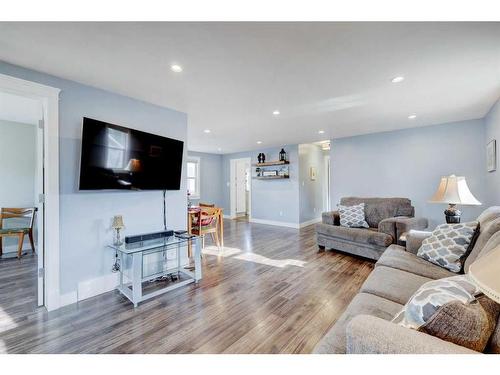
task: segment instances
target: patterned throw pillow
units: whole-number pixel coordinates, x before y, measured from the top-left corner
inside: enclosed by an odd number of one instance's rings
[[[478,223],[477,221],[457,224],[441,224],[433,231],[431,236],[425,239],[422,244],[417,253],[418,256],[432,263],[436,264],[458,274],[462,269],[462,263],[465,262],[465,254],[467,254],[469,246],[475,234]]]
[[[369,226],[365,219],[365,212],[364,208],[366,204],[362,203],[357,205],[349,206],[338,205],[338,209],[340,218],[340,225],[345,227],[349,227],[356,228],[356,227],[369,228]]]
[[[442,279],[430,281],[421,286],[410,299],[404,307],[391,321],[404,327],[417,330],[470,349],[482,352],[486,347],[489,340],[495,329],[497,319],[500,312],[500,305],[481,294],[477,286],[470,281],[467,275],[460,275]]]

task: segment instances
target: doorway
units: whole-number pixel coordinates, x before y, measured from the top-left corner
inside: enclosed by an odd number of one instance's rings
[[[44,262],[43,249],[44,238],[43,221],[44,214],[43,193],[43,108],[40,102],[31,98],[0,91],[0,161],[0,174],[2,182],[0,189],[0,265],[3,274],[9,277],[2,276],[2,285],[7,283],[20,286],[9,291],[9,295],[21,293],[23,298],[39,306],[44,305],[44,297],[43,278],[38,278],[38,269],[43,269]],[[3,289],[0,293],[7,293]]]
[[[330,155],[325,155],[324,158],[324,169],[325,167],[324,174],[325,177],[324,182],[324,194],[323,192],[324,202],[323,201],[324,210],[327,212],[331,210],[331,181],[330,164],[331,160],[330,159]]]
[[[32,253],[31,263],[27,270],[33,279],[32,289],[14,288],[30,294],[33,299],[29,302],[36,306],[45,306],[49,311],[58,309],[61,304],[59,278],[59,130],[58,118],[59,114],[59,89],[52,87],[6,75],[0,74],[0,107],[0,112],[13,114],[30,112],[36,113],[29,125],[34,128],[35,138],[32,150],[35,155],[35,172],[31,182],[33,189],[30,202],[18,202],[23,206],[29,204],[36,208],[32,231],[35,254],[31,249],[30,237],[27,230],[21,249],[21,259],[17,260],[17,253],[12,260],[1,261],[2,267],[8,267],[8,261],[20,265],[23,259],[29,262],[28,256]],[[15,165],[14,160],[9,156],[7,160]],[[1,205],[19,205],[2,202]],[[20,151],[25,151],[29,149],[25,146]],[[25,207],[5,207],[9,208],[27,208]],[[7,250],[6,258],[11,256]],[[10,295],[17,301],[16,295]],[[19,104],[14,104],[14,100]]]
[[[242,158],[238,159],[230,159],[230,217],[233,219],[237,219],[241,221],[246,221],[250,220],[251,216],[251,158]]]

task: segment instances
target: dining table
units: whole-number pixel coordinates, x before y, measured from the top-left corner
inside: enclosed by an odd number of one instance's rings
[[[188,208],[187,223],[187,228],[188,234],[192,234],[192,225],[194,217],[199,214],[201,210],[201,206],[192,206]],[[223,212],[223,208],[217,207],[214,207],[218,209],[217,227],[221,246],[222,248],[224,245],[224,231]],[[188,256],[191,257],[191,246],[189,243],[188,252]]]

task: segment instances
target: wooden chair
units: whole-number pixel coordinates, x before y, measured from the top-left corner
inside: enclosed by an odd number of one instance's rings
[[[205,235],[210,234],[213,241],[217,245],[220,250],[220,242],[218,232],[219,208],[202,206],[200,204],[200,210],[197,215],[193,216],[193,222],[191,228],[191,233],[202,237],[202,248],[206,247],[205,246]]]
[[[1,208],[0,213],[0,256],[3,255],[2,237],[18,237],[18,248],[17,257],[21,259],[24,236],[28,234],[33,254],[35,251],[33,236],[33,230],[36,208],[37,207],[32,207],[28,208]],[[3,228],[3,221],[10,218],[29,218],[29,222],[27,226],[8,228]]]
[[[200,202],[199,205],[201,207],[210,207],[214,208],[215,206],[215,204],[203,203]]]

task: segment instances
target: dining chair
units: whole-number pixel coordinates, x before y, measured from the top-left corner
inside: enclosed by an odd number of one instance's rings
[[[198,213],[193,216],[193,221],[191,231],[192,234],[197,235],[202,237],[202,248],[206,247],[205,246],[205,235],[209,233],[213,241],[217,246],[220,250],[220,241],[218,233],[218,222],[220,213],[219,212],[220,209],[215,207],[206,207],[200,205],[200,209]]]
[[[211,208],[215,207],[215,204],[203,203],[200,202],[199,205],[201,207],[213,207]]]
[[[37,207],[31,207],[27,208],[1,208],[0,213],[0,256],[3,256],[3,246],[2,241],[3,237],[18,237],[18,246],[17,257],[21,259],[24,237],[27,233],[28,235],[33,253],[35,253],[35,249],[33,237],[33,230],[36,208]],[[4,221],[7,219],[12,219],[15,218],[24,218],[30,220],[25,225],[14,227],[4,228]]]

